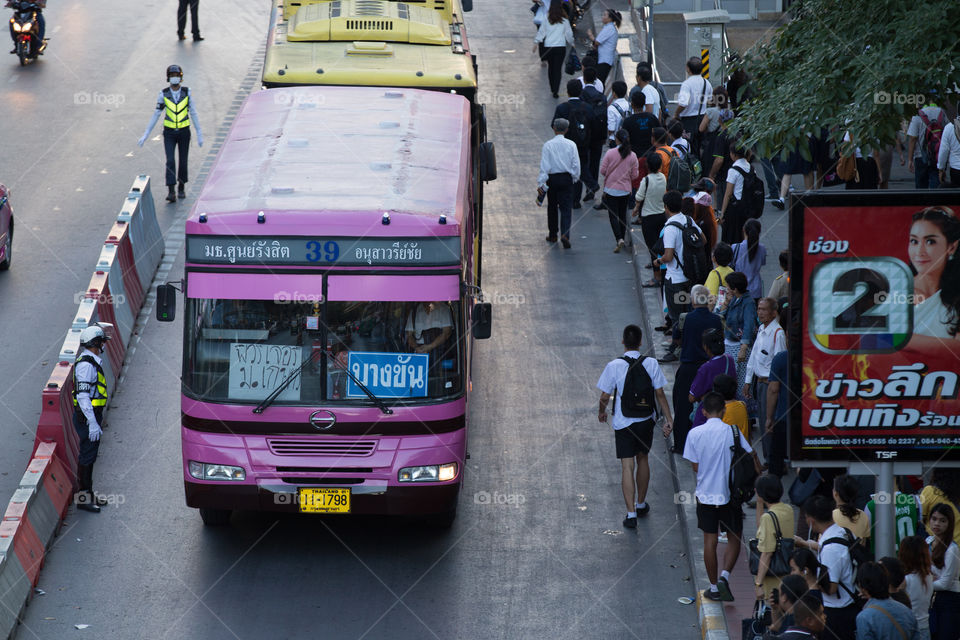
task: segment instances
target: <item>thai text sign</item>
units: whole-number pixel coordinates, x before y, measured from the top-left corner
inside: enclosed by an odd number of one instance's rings
[[[460,265],[460,240],[458,236],[412,238],[276,237],[198,236],[187,237],[187,263],[239,265],[368,266],[423,266]]]
[[[285,381],[288,376],[300,367],[302,347],[294,346],[236,342],[230,345],[228,383],[228,398],[239,400],[263,400]],[[296,376],[278,397],[277,401],[300,401],[300,377]]]
[[[427,393],[427,379],[429,363],[429,354],[413,354],[366,352],[349,352],[348,369],[372,394],[378,397],[398,398],[407,397],[425,397]],[[346,396],[350,398],[366,398],[366,395],[352,379],[347,384]]]
[[[960,192],[937,191],[901,193],[849,192],[800,196],[791,211],[791,266],[792,304],[801,311],[791,326],[791,389],[797,398],[791,413],[791,459],[838,459],[867,461],[897,459],[937,460],[946,457],[960,457],[960,307]]]

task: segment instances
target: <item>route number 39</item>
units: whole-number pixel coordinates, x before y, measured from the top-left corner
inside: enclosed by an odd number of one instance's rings
[[[817,348],[828,353],[847,353],[852,350],[861,353],[880,353],[896,351],[904,346],[911,336],[913,328],[913,276],[908,266],[896,258],[879,257],[875,258],[837,258],[824,260],[814,268],[810,281],[808,325],[813,342]]]

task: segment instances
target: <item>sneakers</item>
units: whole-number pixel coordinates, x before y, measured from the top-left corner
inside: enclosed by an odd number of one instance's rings
[[[620,238],[617,243],[613,251],[614,253],[618,253],[622,250],[625,245],[624,240]]]
[[[734,601],[734,597],[731,591],[730,592],[729,584],[726,578],[720,577],[717,584],[718,592],[721,600],[726,602],[730,602]]]
[[[721,601],[721,597],[720,592],[716,590],[709,589],[703,591],[703,597],[706,599],[717,602]]]
[[[774,200],[771,203],[774,207],[780,210],[784,210],[785,208],[785,203],[783,199],[782,198],[778,198]]]
[[[623,526],[630,529],[635,529],[637,526],[637,517],[626,517],[623,521]]]

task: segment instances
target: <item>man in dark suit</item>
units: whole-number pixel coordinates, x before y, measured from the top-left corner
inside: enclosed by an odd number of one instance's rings
[[[551,122],[555,122],[559,117],[570,122],[565,137],[575,143],[577,147],[581,167],[588,167],[590,142],[592,137],[590,107],[580,99],[583,87],[579,79],[570,79],[567,84],[567,92],[569,99],[557,106]],[[581,178],[573,186],[573,209],[581,209],[581,196],[583,187],[585,183],[588,190],[583,200],[590,200],[595,192],[599,190],[599,183],[591,177],[588,171],[581,171]]]

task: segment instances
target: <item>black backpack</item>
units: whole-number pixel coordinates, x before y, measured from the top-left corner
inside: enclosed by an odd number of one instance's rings
[[[732,453],[729,477],[730,503],[734,505],[738,505],[748,502],[755,493],[754,485],[757,475],[752,455],[748,454],[740,443],[740,433],[737,427],[731,425],[733,437]]]
[[[637,359],[622,355],[620,359],[629,363],[620,400],[620,409],[623,416],[630,418],[646,418],[655,412],[655,396],[651,378],[642,363],[643,358]]]
[[[607,135],[607,101],[604,95],[591,86],[585,86],[580,97],[583,102],[588,105],[591,116],[591,124],[592,138],[594,142],[606,139]]]
[[[570,107],[568,115],[570,125],[566,135],[566,138],[574,142],[580,152],[588,149],[592,131],[591,120],[591,115],[589,105],[580,100],[570,102]]]
[[[682,156],[676,149],[671,147],[669,169],[666,184],[666,189],[679,191],[683,193],[687,192],[690,188],[692,177],[692,169],[685,152]]]
[[[740,202],[744,212],[748,218],[758,218],[762,216],[764,205],[764,185],[754,169],[751,167],[749,172],[745,172],[741,167],[734,166],[733,168],[743,177],[743,186]]]
[[[695,225],[689,216],[685,216],[685,224],[683,225],[675,221],[666,224],[680,229],[682,241],[684,261],[680,260],[678,252],[675,252],[675,258],[686,278],[694,284],[703,284],[708,276],[710,263],[707,258],[707,253],[702,233]],[[664,249],[662,236],[653,250],[659,255],[663,255]]]

